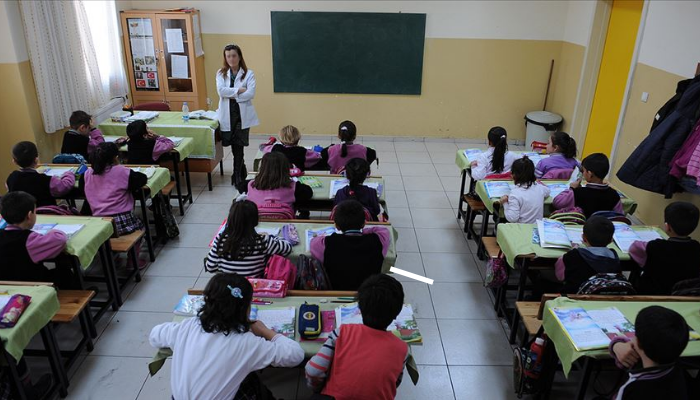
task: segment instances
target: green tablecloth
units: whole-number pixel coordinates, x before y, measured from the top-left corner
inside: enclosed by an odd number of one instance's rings
[[[65,252],[78,258],[83,269],[87,269],[97,253],[100,246],[112,236],[113,232],[113,227],[112,223],[99,217],[65,216],[43,215],[37,215],[37,223],[76,224],[84,224],[83,228],[68,240]]]
[[[150,191],[152,193],[156,193],[163,189],[170,181],[170,172],[168,168],[159,167],[155,169],[155,173],[147,180],[146,186]]]
[[[30,296],[31,300],[30,304],[20,318],[17,324],[11,328],[0,329],[0,338],[6,351],[17,361],[21,359],[25,348],[33,337],[45,326],[49,323],[60,307],[55,288],[48,286],[11,286],[1,285],[0,292],[7,292],[11,295],[16,294],[21,294]]]
[[[471,170],[470,162],[475,160],[467,158],[464,152],[468,150],[474,149],[474,147],[467,149],[461,149],[457,150],[455,162],[456,166],[461,170]],[[519,154],[526,153],[532,151],[511,151],[511,153]]]
[[[641,309],[653,305],[659,305],[677,311],[685,318],[688,325],[696,331],[700,332],[700,302],[617,302],[595,301],[577,301],[561,297],[547,302],[543,315],[543,328],[554,344],[558,356],[562,364],[564,375],[568,377],[572,363],[581,357],[610,358],[608,349],[604,349],[581,351],[576,351],[572,343],[550,310],[553,307],[566,307],[573,308],[580,307],[587,310],[615,307],[620,310],[630,322],[634,323],[636,316]],[[700,356],[700,341],[690,341],[681,356]]]
[[[191,137],[194,141],[194,148],[189,157],[194,158],[202,158],[211,159],[215,158],[215,130],[219,126],[218,121],[206,120],[190,120],[186,123],[182,121],[182,112],[160,112],[159,116],[148,123],[148,127],[157,133],[166,136]],[[108,119],[99,123],[98,127],[105,136],[125,136],[127,124],[114,122]]]
[[[184,137],[181,141],[173,150],[178,152],[181,160],[183,160],[188,157],[192,154],[195,148],[194,139],[190,137]],[[118,138],[122,137],[124,136],[105,136],[105,140],[109,141],[113,141]],[[120,151],[125,152],[128,150],[128,144],[124,144],[120,147]]]
[[[497,236],[497,241],[509,265],[513,268],[515,264],[514,262],[517,257],[532,255],[539,258],[557,259],[566,253],[567,249],[543,248],[537,244],[532,244],[532,233],[537,224],[524,224],[506,223],[498,225]],[[608,247],[616,251],[621,261],[625,261],[631,259],[628,253],[624,253],[612,242]],[[632,229],[649,229],[649,226],[632,226]],[[668,237],[661,229],[654,227],[663,237]]]
[[[488,210],[492,215],[494,211],[494,204],[499,202],[499,198],[489,198],[486,189],[486,183],[488,180],[477,181],[475,190]],[[637,203],[628,196],[623,193],[621,200],[625,213],[632,214],[636,211]],[[554,210],[552,203],[554,198],[549,197],[544,200],[544,215],[549,216]],[[547,180],[546,183],[566,183],[569,181],[559,180]],[[503,208],[500,208],[500,216],[504,218],[504,213]],[[514,181],[508,181],[512,183]]]
[[[280,299],[272,299],[273,304],[268,307],[283,307],[294,306],[296,310],[295,329],[295,339],[300,345],[304,351],[306,358],[310,358],[316,354],[320,349],[324,342],[323,340],[319,341],[302,341],[299,334],[298,328],[299,314],[299,306],[305,302],[314,304],[318,304],[322,311],[326,311],[333,310],[343,304],[331,303],[330,302],[339,298],[333,297],[326,298],[329,302],[325,303],[319,301],[324,297],[312,297],[294,296]],[[148,366],[151,375],[155,375],[161,368],[168,357],[172,356],[172,350],[168,348],[160,348]],[[417,367],[412,355],[410,355],[407,365],[407,369],[412,380],[416,384],[418,380],[418,372]],[[175,316],[172,322],[180,322],[189,317],[179,316]],[[257,306],[263,308],[268,306]],[[409,345],[414,345],[414,343],[409,343]]]

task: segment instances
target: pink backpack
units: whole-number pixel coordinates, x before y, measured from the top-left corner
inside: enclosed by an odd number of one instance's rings
[[[285,281],[288,288],[293,288],[295,283],[297,272],[296,266],[291,261],[284,257],[277,255],[272,255],[268,260],[264,275],[265,279],[272,280],[278,280]]]
[[[295,212],[293,208],[289,205],[285,203],[280,203],[273,199],[265,199],[264,203],[258,206],[259,218],[264,219],[294,219]]]

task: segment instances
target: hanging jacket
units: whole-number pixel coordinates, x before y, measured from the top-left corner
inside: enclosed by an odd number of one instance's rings
[[[670,175],[678,179],[686,175],[690,160],[696,148],[700,142],[700,120],[694,127],[691,133],[683,144],[681,148],[674,157],[671,163]]]
[[[632,153],[617,173],[617,177],[623,182],[644,190],[664,194],[669,199],[675,189],[674,182],[670,182],[669,177],[670,163],[690,133],[695,123],[695,116],[700,105],[700,79],[694,79],[679,101],[675,110],[668,115]]]
[[[658,111],[655,115],[650,131],[650,132],[654,130],[676,107],[684,92],[689,87],[693,80],[694,79],[686,79],[678,82],[676,90],[676,94],[663,105]]]

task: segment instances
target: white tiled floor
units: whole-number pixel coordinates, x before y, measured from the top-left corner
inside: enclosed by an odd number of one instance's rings
[[[511,350],[501,324],[494,313],[491,300],[481,283],[481,262],[472,254],[476,246],[469,245],[455,217],[459,186],[459,172],[453,163],[458,145],[453,141],[397,141],[364,139],[368,144],[378,150],[381,165],[372,172],[386,177],[389,214],[399,233],[397,267],[436,279],[432,286],[401,277],[407,301],[413,304],[425,342],[413,350],[421,375],[416,387],[406,378],[398,391],[397,399],[513,399],[511,377]],[[170,362],[155,376],[149,378],[147,364],[156,351],[148,345],[148,333],[153,326],[172,319],[172,307],[189,287],[203,288],[210,276],[201,267],[208,243],[226,214],[231,200],[236,192],[230,185],[231,159],[225,160],[225,176],[214,175],[214,191],[207,191],[205,174],[193,174],[195,201],[180,222],[181,237],[171,241],[159,252],[157,260],[145,271],[142,281],[130,291],[121,310],[116,313],[108,313],[98,325],[104,328],[95,344],[95,349],[75,368],[69,391],[70,399],[170,399]],[[267,369],[262,375],[277,397],[286,399],[309,398],[310,392],[305,388],[302,369]],[[247,165],[251,164],[260,139],[255,139],[246,151]],[[474,143],[460,147],[475,147]]]

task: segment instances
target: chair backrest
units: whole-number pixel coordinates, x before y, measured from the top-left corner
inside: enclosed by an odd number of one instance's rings
[[[552,169],[545,173],[542,179],[568,179],[570,178],[573,171],[573,169]]]
[[[171,111],[170,107],[167,103],[161,102],[154,102],[150,103],[144,103],[134,106],[134,111]]]
[[[508,180],[512,179],[512,173],[510,172],[507,172],[503,173],[496,173],[488,175],[483,179],[492,180]]]
[[[628,225],[632,225],[632,222],[623,214],[612,211],[597,211],[592,214],[591,217],[598,216],[603,217],[611,221],[616,222],[622,222]]]

